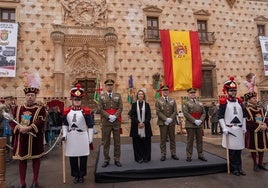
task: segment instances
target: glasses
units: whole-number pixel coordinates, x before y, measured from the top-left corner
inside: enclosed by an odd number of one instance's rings
[[[75,99],[73,100],[75,101],[81,101],[81,99],[77,98]]]
[[[236,92],[238,90],[236,90],[235,90],[232,89],[228,91],[232,92]]]

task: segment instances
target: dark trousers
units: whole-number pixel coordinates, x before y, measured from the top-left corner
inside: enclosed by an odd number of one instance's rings
[[[89,156],[81,156],[77,157],[69,157],[69,160],[71,168],[71,176],[76,177],[84,177],[87,173],[87,157]]]
[[[219,132],[217,130],[218,126],[218,122],[212,122],[211,127],[211,132],[212,134],[216,134]]]
[[[132,138],[133,143],[134,157],[135,161],[137,161],[137,162],[141,160],[146,161],[150,161],[151,159],[151,137],[147,137],[143,138],[135,137]]]
[[[229,154],[230,164],[230,168],[231,172],[236,171],[240,171],[242,170],[242,166],[241,151],[243,150],[235,150],[229,149]]]

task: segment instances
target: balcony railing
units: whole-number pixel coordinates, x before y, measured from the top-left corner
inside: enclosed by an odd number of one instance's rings
[[[147,42],[160,42],[160,38],[159,29],[149,29],[145,28],[144,31],[144,41]]]
[[[159,29],[149,29],[145,28],[144,31],[144,41],[147,42],[160,42],[160,38]],[[214,44],[216,40],[214,33],[215,32],[198,32],[199,36],[200,44]]]
[[[214,44],[216,40],[214,33],[215,32],[198,32],[200,44]]]

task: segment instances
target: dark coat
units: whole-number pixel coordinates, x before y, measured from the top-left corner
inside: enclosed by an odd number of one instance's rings
[[[138,132],[138,126],[139,120],[138,122],[137,107],[137,102],[134,102],[131,107],[131,109],[129,113],[127,114],[130,116],[131,120],[131,126],[130,133],[130,137],[139,137]],[[151,110],[149,105],[146,101],[145,106],[145,121],[143,122],[145,126],[145,133],[146,137],[151,137],[153,135],[152,132],[150,121],[151,119]]]

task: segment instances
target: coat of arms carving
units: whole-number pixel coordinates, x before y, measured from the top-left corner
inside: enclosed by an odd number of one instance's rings
[[[105,22],[106,17],[106,13],[107,7],[106,0],[98,0],[94,1],[88,0],[61,0],[61,3],[63,7],[63,17],[64,23],[74,23],[74,25],[89,26],[101,26],[101,24]]]

